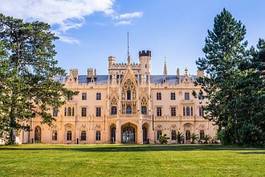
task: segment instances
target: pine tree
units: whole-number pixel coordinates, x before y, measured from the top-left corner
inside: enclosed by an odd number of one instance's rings
[[[5,77],[1,81],[1,85],[6,86],[2,89],[1,94],[6,93],[7,100],[0,96],[0,101],[7,111],[7,114],[1,115],[1,119],[5,127],[4,131],[8,133],[9,137],[9,143],[14,144],[14,134],[16,130],[24,129],[29,130],[29,126],[27,121],[38,116],[42,118],[42,122],[50,125],[54,119],[51,114],[51,108],[59,108],[64,102],[65,96],[74,94],[75,93],[65,88],[63,84],[56,80],[57,77],[65,75],[65,71],[61,68],[57,66],[57,62],[54,58],[56,54],[55,47],[53,43],[58,38],[50,31],[50,27],[48,24],[36,21],[31,23],[25,22],[22,20],[0,14],[0,40],[2,41],[3,49],[6,53],[7,61],[6,63],[7,71],[2,70]],[[2,66],[1,69],[5,69]]]

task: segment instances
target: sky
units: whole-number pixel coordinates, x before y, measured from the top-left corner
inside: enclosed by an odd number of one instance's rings
[[[57,54],[56,57],[60,66],[67,70],[74,68],[79,69],[79,74],[86,74],[86,70],[91,67],[97,69],[97,74],[107,74],[107,70],[108,56],[115,56],[118,62],[126,62],[127,54],[127,32],[130,32],[130,52],[133,62],[138,62],[138,50],[152,50],[152,74],[162,74],[165,60],[168,68],[168,74],[176,74],[176,68],[179,67],[182,74],[187,67],[190,74],[195,74],[197,69],[195,61],[200,57],[204,57],[202,50],[208,29],[212,30],[214,17],[225,8],[230,11],[235,18],[242,21],[247,30],[246,39],[250,45],[256,45],[259,38],[265,38],[265,0],[157,0],[0,0],[0,13],[30,21],[38,20],[46,22],[50,24],[53,31],[60,39],[55,42]]]

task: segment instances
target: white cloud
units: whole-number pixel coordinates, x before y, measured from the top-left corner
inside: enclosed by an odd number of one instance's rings
[[[75,39],[66,35],[66,32],[71,29],[76,29],[81,27],[85,22],[85,17],[90,15],[96,12],[101,12],[108,16],[112,17],[116,25],[126,25],[131,24],[133,19],[142,17],[143,13],[141,12],[135,12],[129,13],[119,14],[112,8],[116,0],[0,0],[1,2],[0,9],[0,13],[18,18],[21,18],[27,21],[39,20],[48,23],[54,27],[55,33],[59,36],[62,41],[70,43],[78,43],[78,40]]]

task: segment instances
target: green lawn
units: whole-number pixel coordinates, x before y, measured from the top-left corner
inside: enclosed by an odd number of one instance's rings
[[[260,177],[265,176],[265,149],[250,149],[235,147],[226,147],[218,145],[166,145],[164,146],[156,145],[74,145],[40,145],[0,146],[0,177],[11,176],[90,176],[98,176],[102,177],[113,176],[122,176],[120,177],[131,176],[152,177],[157,176],[161,177],[170,176],[186,176],[188,177],[199,176],[203,177],[208,176],[236,176],[240,177],[249,176],[255,176]]]

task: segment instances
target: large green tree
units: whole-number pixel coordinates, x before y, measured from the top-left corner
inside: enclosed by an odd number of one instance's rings
[[[249,50],[247,48],[247,42],[244,40],[246,32],[245,26],[241,22],[236,20],[225,8],[220,14],[215,17],[213,30],[208,32],[203,51],[205,53],[205,57],[197,60],[198,69],[205,71],[206,77],[197,78],[196,84],[202,86],[202,93],[209,103],[204,108],[206,113],[205,117],[218,125],[220,138],[222,139],[223,143],[230,144],[263,144],[264,127],[260,126],[261,121],[264,120],[264,112],[262,109],[262,104],[264,100],[263,84],[260,73],[258,70],[258,64],[257,60],[259,51],[257,51],[253,48]]]
[[[38,21],[29,23],[22,20],[0,14],[0,38],[2,45],[2,51],[4,51],[6,60],[1,58],[1,62],[5,63],[1,69],[2,74],[4,77],[0,80],[2,87],[1,94],[5,96],[0,97],[1,108],[0,113],[4,108],[5,114],[1,115],[2,125],[6,125],[2,132],[6,132],[9,138],[9,143],[14,143],[14,131],[21,129],[29,129],[28,120],[37,116],[41,117],[43,123],[51,124],[54,119],[51,114],[51,109],[60,107],[64,102],[66,96],[71,96],[75,93],[67,89],[56,78],[65,75],[65,71],[61,68],[57,66],[57,62],[54,58],[56,54],[55,47],[53,43],[57,38],[51,31],[49,25]]]

